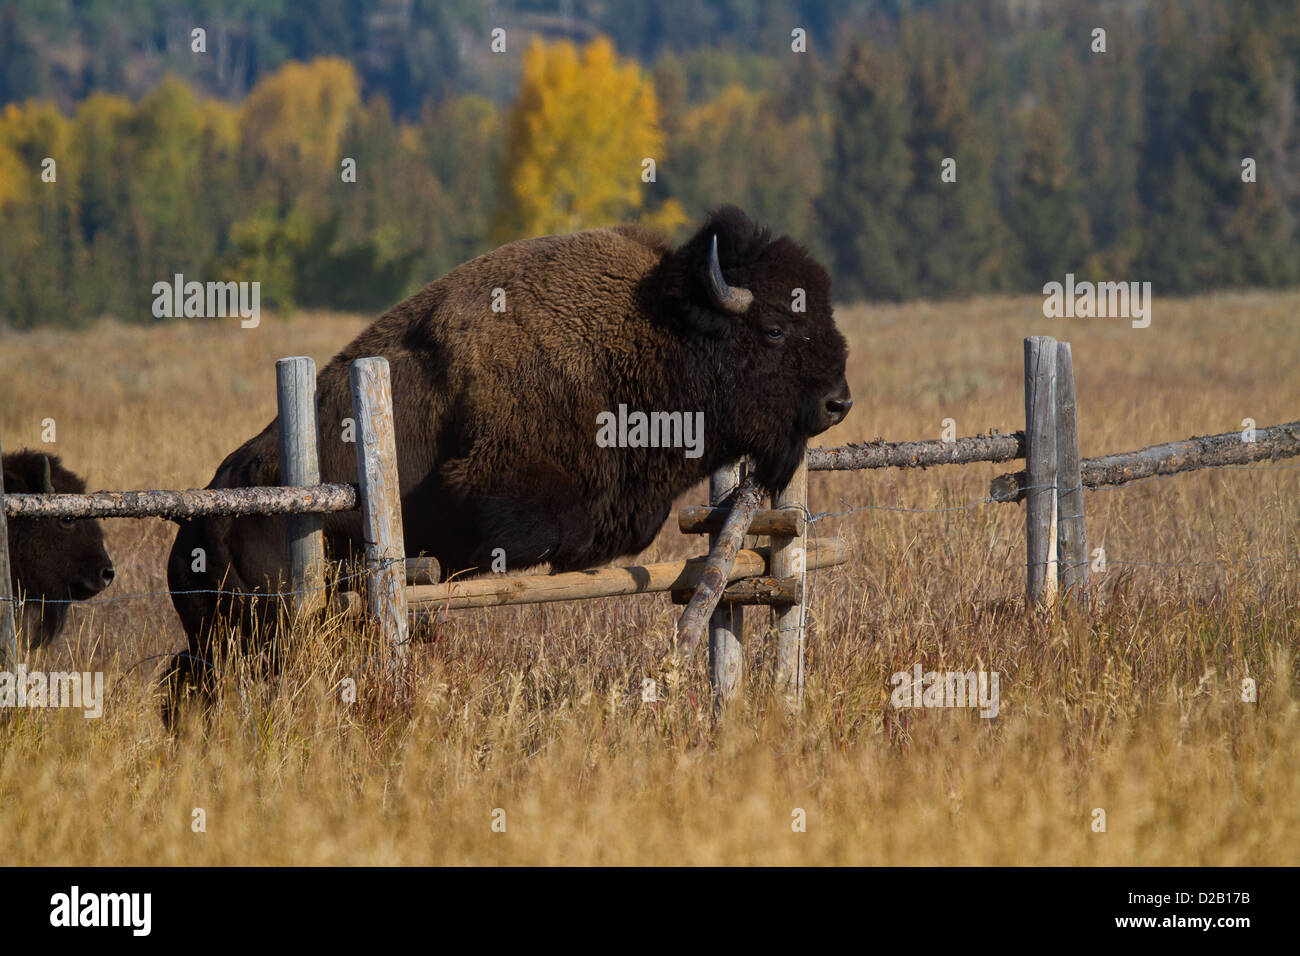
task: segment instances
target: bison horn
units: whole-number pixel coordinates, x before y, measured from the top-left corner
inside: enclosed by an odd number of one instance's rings
[[[43,454],[42,494],[52,494],[56,491],[53,486],[51,474],[51,465],[49,457]]]
[[[709,296],[714,306],[722,311],[736,315],[744,313],[752,304],[753,296],[750,291],[741,287],[732,287],[727,285],[722,275],[719,261],[717,235],[713,234],[708,269],[707,283]]]

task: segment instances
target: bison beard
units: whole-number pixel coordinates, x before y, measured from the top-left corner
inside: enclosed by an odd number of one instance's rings
[[[391,309],[334,358],[319,375],[317,396],[322,481],[347,482],[355,478],[355,447],[342,441],[343,419],[351,417],[348,366],[356,358],[381,355],[390,361],[406,552],[432,554],[448,573],[487,570],[499,548],[511,569],[547,562],[555,572],[582,569],[645,549],[662,526],[675,499],[721,465],[749,455],[758,481],[771,492],[785,486],[805,452],[807,439],[843,419],[851,404],[844,372],[848,348],[833,322],[829,275],[797,243],[759,228],[738,208],[727,206],[715,211],[695,236],[675,250],[655,232],[631,225],[514,242],[463,265]],[[288,586],[283,521],[276,517],[199,518],[182,524],[168,564],[171,591],[265,592]],[[169,678],[175,693],[207,676],[217,620],[230,620],[245,651],[265,646],[275,606],[225,595],[178,593],[172,598],[191,641],[188,654],[178,655]],[[704,412],[703,454],[687,458],[682,449],[599,447],[597,416],[623,405],[636,410]],[[276,420],[222,462],[209,488],[280,484]],[[326,550],[336,559],[359,553],[363,538],[358,514],[325,515]],[[492,311],[496,288],[505,292],[505,312]]]

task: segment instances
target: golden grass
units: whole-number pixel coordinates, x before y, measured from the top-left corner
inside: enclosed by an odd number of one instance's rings
[[[1300,469],[1254,468],[1202,472],[1087,494],[1089,546],[1104,545],[1110,563],[1092,612],[1038,620],[1024,614],[1023,506],[985,504],[936,514],[864,509],[814,526],[851,541],[852,564],[814,573],[806,713],[792,725],[766,692],[772,665],[763,611],[749,610],[744,698],[714,722],[702,664],[654,703],[641,703],[640,685],[668,647],[677,609],[661,596],[456,613],[414,657],[412,705],[394,709],[370,672],[371,640],[335,623],[307,636],[279,679],[257,680],[235,665],[214,724],[172,740],[159,724],[152,683],[164,656],[184,643],[166,596],[126,597],[161,590],[173,526],[161,521],[112,521],[105,526],[119,576],[102,605],[75,610],[66,637],[33,657],[32,667],[104,669],[109,696],[102,720],[56,711],[12,711],[0,727],[0,821],[8,864],[505,863],[1259,864],[1300,862],[1300,718],[1295,695],[1300,617]],[[1038,297],[839,310],[850,344],[855,413],[821,442],[936,437],[949,416],[963,435],[1022,424],[1021,338],[1040,332],[1073,342],[1084,456],[1300,417],[1300,294],[1245,294],[1156,302],[1152,328],[1132,331],[1122,320],[1044,320]],[[84,333],[0,333],[0,431],[7,447],[49,447],[101,488],[201,487],[222,457],[274,415],[274,358],[307,353],[322,363],[365,324],[360,318],[306,314],[241,331],[236,322],[172,323],[149,328],[101,324]],[[864,505],[943,508],[980,500],[1000,465],[813,475],[812,510],[837,512]],[[890,675],[919,662],[928,670],[989,668],[1001,673],[1001,715],[989,721],[965,711],[890,709]],[[647,558],[682,556],[700,547],[668,525]],[[346,676],[359,681],[359,702],[343,703],[337,687]],[[56,418],[58,443],[40,446],[41,419]],[[1241,702],[1240,681],[1257,680],[1258,703]],[[1092,832],[1092,809],[1106,809],[1107,833]],[[807,811],[807,833],[791,832],[794,809]],[[206,811],[206,833],[192,832],[193,809]],[[492,832],[493,809],[505,810],[506,833]],[[1120,561],[1182,563],[1180,567],[1119,565]]]

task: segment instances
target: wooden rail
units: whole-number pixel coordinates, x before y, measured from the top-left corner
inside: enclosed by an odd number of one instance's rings
[[[424,625],[441,617],[443,611],[591,599],[640,594],[694,590],[707,561],[707,555],[681,560],[553,574],[523,575],[510,577],[484,576],[432,585],[410,586],[405,590],[411,621]],[[729,581],[765,577],[769,571],[770,547],[739,550],[727,576]],[[809,540],[808,570],[845,564],[849,554],[846,544],[834,537]],[[363,603],[357,592],[340,592],[330,609],[337,613],[360,613]]]
[[[326,484],[303,488],[261,487],[224,489],[161,490],[116,492],[106,491],[82,494],[16,494],[4,496],[4,511],[10,517],[37,518],[135,518],[156,517],[180,519],[210,516],[265,515],[292,515],[356,510],[358,503],[358,488],[349,484]]]
[[[1245,441],[1241,432],[1231,432],[1150,446],[1134,451],[1086,459],[1080,463],[1080,482],[1083,488],[1092,489],[1118,485],[1151,477],[1178,474],[1189,470],[1248,464],[1300,456],[1300,421],[1255,429],[1255,442]],[[1025,471],[1002,474],[993,479],[990,486],[990,496],[1000,502],[1017,502],[1024,499],[1028,482]]]
[[[1000,462],[1025,458],[1025,439],[1022,431],[1010,434],[994,434],[945,440],[929,440],[894,442],[879,441],[872,443],[808,449],[807,466],[810,471],[855,470],[891,467],[905,468],[983,462]]]
[[[760,509],[756,512],[748,533],[757,536],[800,536],[804,533],[805,516],[802,510],[794,508],[781,509]],[[730,512],[728,508],[708,506],[688,506],[680,509],[678,515],[679,530],[683,533],[690,534],[704,533],[715,534],[721,530]]]

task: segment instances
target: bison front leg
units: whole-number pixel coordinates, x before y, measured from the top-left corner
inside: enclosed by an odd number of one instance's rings
[[[162,693],[161,715],[165,726],[173,733],[177,731],[181,712],[192,703],[200,703],[205,717],[210,713],[216,698],[217,678],[215,669],[211,663],[186,651],[174,656],[160,682],[160,689]]]

